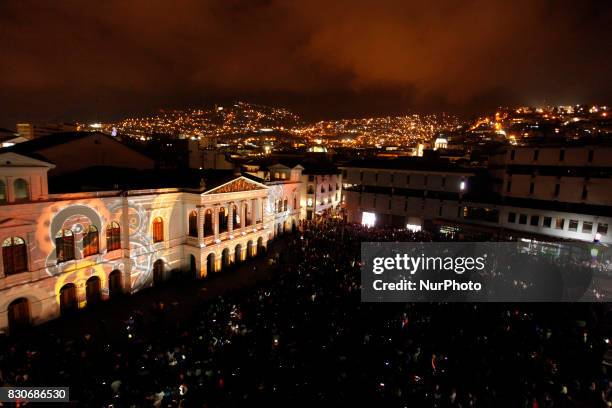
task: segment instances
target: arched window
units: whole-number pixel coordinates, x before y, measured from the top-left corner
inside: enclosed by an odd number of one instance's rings
[[[10,303],[8,307],[8,318],[9,330],[11,334],[19,333],[23,330],[30,326],[31,319],[30,314],[30,308],[29,301],[25,298],[18,298]]]
[[[214,234],[213,221],[213,213],[210,209],[206,211],[204,219],[204,236],[206,237],[211,236]]]
[[[93,255],[99,253],[99,240],[98,231],[96,227],[92,225],[90,225],[86,232],[83,235],[83,256],[85,257]]]
[[[321,193],[325,193],[325,188],[322,184],[321,189]]]
[[[198,235],[197,213],[197,211],[196,210],[190,212],[189,217],[189,225],[188,232],[189,236],[193,237],[197,237]]]
[[[153,222],[153,239],[154,243],[161,242],[164,240],[164,230],[163,221],[161,217],[156,217]]]
[[[13,184],[14,190],[15,199],[16,201],[20,201],[29,200],[30,197],[28,184],[26,180],[20,178],[15,180]]]
[[[5,275],[9,275],[27,271],[27,248],[24,240],[18,237],[11,237],[6,239],[5,239],[2,245],[2,251],[4,271]]]
[[[294,196],[293,199],[293,208],[294,210],[297,209],[297,197]]]
[[[219,232],[226,232],[228,228],[228,219],[225,207],[221,207],[219,210]]]
[[[234,229],[242,227],[241,226],[241,221],[242,223],[240,211],[236,205],[233,205],[232,209],[233,215],[233,227]]]
[[[288,201],[286,198],[283,202],[283,211],[287,211],[288,209]]]
[[[120,225],[116,222],[112,222],[107,226],[106,233],[107,247],[107,251],[111,251],[116,250],[121,248],[120,229]]]
[[[6,185],[3,180],[2,182],[0,179],[0,203],[3,203],[7,201],[6,190]]]
[[[74,242],[74,236],[72,230],[64,229],[66,230],[61,230],[57,233],[55,238],[56,244],[56,252],[57,262],[63,262],[75,259]]]

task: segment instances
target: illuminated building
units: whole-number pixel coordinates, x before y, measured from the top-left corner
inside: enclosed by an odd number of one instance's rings
[[[356,160],[341,167],[343,184],[344,200],[349,222],[364,223],[373,226],[391,226],[405,228],[407,224],[421,226],[436,218],[456,215],[461,197],[467,190],[467,180],[474,175],[473,171],[447,163],[431,162],[421,158],[410,157],[397,159]]]
[[[436,162],[415,158],[407,159],[354,161],[342,167],[343,171],[345,202],[349,221],[375,225],[439,227],[447,230],[483,232],[490,236],[562,239],[591,242],[612,243],[612,232],[609,228],[612,222],[612,146],[604,144],[592,145],[566,143],[562,146],[535,147],[531,146],[504,148],[489,158],[489,167],[485,169],[463,168],[444,162]]]
[[[299,219],[300,170],[291,171],[286,179],[263,183],[250,177],[230,174],[229,179],[207,180],[200,190],[175,188],[54,194],[48,194],[47,172],[53,168],[52,164],[14,153],[0,153],[0,240],[2,244],[0,279],[0,330],[22,323],[37,324],[120,294],[130,294],[151,286],[160,284],[176,271],[187,271],[194,278],[203,278],[212,273],[219,273],[232,264],[241,262],[265,249],[270,239],[297,226]]]

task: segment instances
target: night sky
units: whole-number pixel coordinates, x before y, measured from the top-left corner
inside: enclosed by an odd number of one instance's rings
[[[130,1],[126,0],[76,1],[4,0],[0,2],[0,126],[14,128],[16,121],[107,121],[154,111],[159,108],[197,106],[240,100],[286,106],[311,119],[420,112],[444,111],[467,115],[505,105],[530,104],[611,103],[612,41],[612,1],[458,1],[436,2],[328,0],[298,1],[230,0]]]

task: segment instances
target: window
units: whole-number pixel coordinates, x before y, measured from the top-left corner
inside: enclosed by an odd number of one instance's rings
[[[198,212],[194,210],[189,213],[188,222],[188,235],[192,237],[197,237],[198,235],[197,213]]]
[[[530,183],[529,194],[533,194],[534,192],[534,183],[532,182]]]
[[[442,216],[443,208],[442,206],[439,207],[438,216]]]
[[[25,180],[20,178],[21,179],[16,179],[13,184],[14,188],[14,193],[16,202],[17,201],[21,201],[28,200],[30,196],[29,193],[29,189],[28,184]]]
[[[18,237],[11,237],[4,240],[2,247],[2,251],[4,271],[6,276],[27,271],[27,248],[24,240]]]
[[[560,192],[560,184],[556,184],[555,187],[554,192],[554,196],[557,197],[559,196]]]
[[[581,199],[585,200],[586,198],[587,200],[588,192],[586,185],[584,185],[582,190]]]
[[[608,224],[606,223],[598,223],[597,229],[597,233],[601,234],[602,235],[606,235],[608,231]]]
[[[519,217],[519,224],[523,224],[523,225],[527,224],[527,215],[525,214],[520,214]]]
[[[563,149],[562,148],[559,152],[559,161],[564,161],[565,155],[565,150]]]
[[[6,190],[6,184],[2,181],[0,181],[0,202],[5,202],[7,201]]]
[[[510,153],[510,159],[512,162],[515,158],[515,152],[516,154],[515,150],[511,150]]]
[[[533,160],[536,161],[538,160],[539,156],[539,150],[535,149],[537,150],[534,150]]]
[[[591,163],[592,163],[594,156],[594,150],[589,150],[588,153],[588,162]]]
[[[539,219],[540,219],[539,215],[532,215],[530,221],[530,225],[533,226],[539,226]]]
[[[508,223],[515,223],[516,221],[516,213],[512,212],[509,212],[508,215]]]
[[[562,218],[557,218],[556,221],[555,228],[561,230],[565,229],[564,228],[564,224],[565,220]]]
[[[509,179],[507,182],[506,188],[506,192],[509,192],[507,193],[511,192],[511,189],[512,183]]]
[[[120,236],[120,225],[116,222],[112,222],[107,226],[106,233],[107,247],[107,251],[111,251],[115,250],[120,249],[121,245]]]
[[[288,201],[286,198],[283,202],[283,211],[287,211],[288,209]]]
[[[100,253],[99,252],[99,240],[98,231],[96,227],[92,225],[90,225],[86,232],[83,235],[83,256],[85,257]]]
[[[577,231],[578,227],[578,221],[576,220],[571,220],[569,221],[568,230],[571,231]]]
[[[74,236],[71,230],[65,229],[67,230],[61,230],[57,233],[55,238],[56,246],[56,252],[57,262],[63,262],[75,259],[74,242]]]
[[[543,222],[543,226],[547,228],[551,228],[552,222],[552,218],[550,217],[544,217]]]
[[[293,199],[293,208],[294,210],[297,209],[297,199],[295,196]],[[336,200],[338,196],[338,193],[336,193]]]
[[[584,221],[582,227],[582,233],[591,233],[593,228],[593,223]]]
[[[314,194],[314,187],[312,185],[308,185],[307,190],[307,194]]]
[[[153,239],[154,243],[161,242],[164,240],[164,230],[163,221],[161,217],[156,217],[153,222]]]
[[[206,237],[210,236],[214,234],[213,223],[213,215],[212,210],[208,209],[205,214],[204,219],[204,236]]]
[[[324,186],[322,184],[321,189],[321,193],[325,193],[326,191]]]

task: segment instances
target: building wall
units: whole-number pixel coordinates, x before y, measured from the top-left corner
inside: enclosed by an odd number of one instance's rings
[[[402,227],[408,224],[424,226],[428,221],[448,222],[454,224],[484,226],[499,231],[513,230],[524,234],[538,234],[552,238],[577,240],[591,242],[598,240],[603,243],[612,243],[612,217],[598,212],[553,211],[552,203],[556,202],[603,206],[612,205],[612,186],[610,177],[605,171],[600,178],[589,178],[590,188],[586,198],[575,198],[582,193],[582,179],[575,177],[564,177],[548,180],[543,176],[538,176],[533,194],[529,188],[531,176],[512,174],[511,192],[501,196],[551,203],[550,208],[519,206],[466,201],[463,196],[469,192],[470,186],[469,174],[447,173],[440,171],[427,171],[351,168],[344,168],[344,201],[349,222],[362,222],[364,212],[373,213],[376,218],[376,225]],[[555,183],[563,183],[559,195],[554,194]],[[490,174],[494,175],[498,169],[494,167]],[[580,158],[587,155],[575,152]],[[509,213],[515,214],[513,223]]]
[[[120,271],[124,293],[133,293],[153,285],[155,261],[163,262],[163,279],[169,278],[173,271],[189,270],[194,259],[195,274],[201,278],[223,269],[224,252],[229,255],[229,263],[244,260],[266,246],[269,240],[282,231],[276,229],[277,225],[290,225],[299,221],[299,209],[290,208],[286,211],[272,212],[271,202],[277,197],[295,197],[299,204],[299,183],[283,183],[268,187],[256,185],[240,191],[245,183],[231,187],[236,180],[219,192],[211,191],[200,194],[183,192],[174,189],[134,191],[121,195],[114,192],[52,195],[45,201],[0,206],[0,242],[12,237],[22,238],[27,244],[28,271],[9,275],[0,270],[0,331],[8,328],[8,306],[17,299],[25,298],[29,301],[31,322],[37,324],[60,316],[60,289],[67,284],[75,284],[79,309],[87,306],[86,281],[94,275],[100,279],[103,299],[109,298],[109,275],[116,270]],[[75,238],[75,259],[64,262],[57,262],[55,243],[57,231],[71,229]],[[83,257],[83,233],[92,225],[98,229],[99,254]],[[121,226],[121,249],[107,251],[106,228],[112,221]],[[153,221],[157,216],[163,219],[163,242],[153,242]],[[218,213],[222,207],[228,214],[228,232],[219,231]],[[189,236],[189,215],[194,210],[197,217],[197,236]],[[213,216],[213,234],[205,236],[204,224],[208,210]],[[239,211],[240,228],[233,225],[233,210]],[[209,271],[208,258],[211,253],[214,258],[213,268]],[[4,266],[4,259],[0,259],[0,265]],[[246,225],[247,217],[252,221]]]
[[[338,208],[342,201],[342,174],[306,175],[301,175],[301,193],[302,199],[301,203],[302,211],[302,218],[309,219],[309,214],[315,215],[328,211],[332,211]]]

